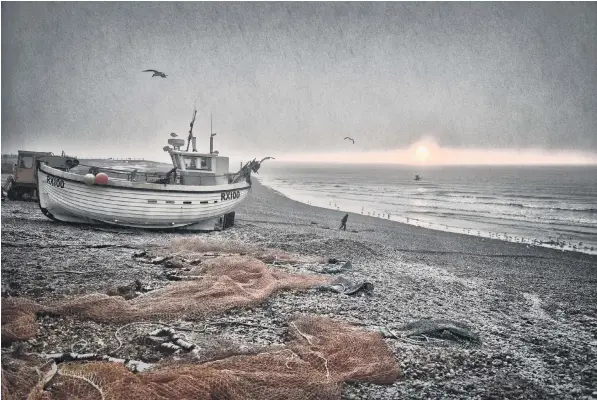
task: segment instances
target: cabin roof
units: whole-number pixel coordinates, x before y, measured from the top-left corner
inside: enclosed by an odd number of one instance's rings
[[[217,154],[212,153],[212,154],[207,153],[189,152],[184,151],[170,150],[171,155],[172,154],[179,154],[185,156],[191,156],[208,157],[215,158],[220,156]]]
[[[53,153],[49,152],[30,151],[24,150],[18,150],[18,155],[53,155]]]

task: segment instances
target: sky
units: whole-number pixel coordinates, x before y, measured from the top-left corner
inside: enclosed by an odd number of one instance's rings
[[[278,160],[360,160],[398,162],[452,163],[491,160],[531,160],[536,155],[538,162],[597,162],[597,3],[476,2],[470,3],[355,3],[232,2],[228,3],[119,2],[34,3],[2,2],[2,90],[1,145],[3,154],[21,149],[62,152],[84,157],[141,157],[161,161],[168,159],[162,149],[172,131],[186,138],[194,106],[199,110],[194,128],[200,151],[209,149],[210,113],[216,130],[215,147],[222,154],[250,158],[274,155]],[[165,80],[140,71],[151,68],[167,73]],[[424,160],[415,152],[423,145],[428,149]]]

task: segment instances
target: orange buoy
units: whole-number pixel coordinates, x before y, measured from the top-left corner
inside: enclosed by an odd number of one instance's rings
[[[95,177],[95,184],[102,185],[106,185],[108,182],[108,175],[104,173],[98,173]]]

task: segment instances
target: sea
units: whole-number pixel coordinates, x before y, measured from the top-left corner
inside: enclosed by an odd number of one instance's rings
[[[362,165],[318,164],[266,162],[254,178],[289,198],[311,205],[344,212],[351,212],[432,229],[522,243],[531,246],[544,246],[561,250],[597,254],[597,166],[442,166]],[[134,160],[95,160],[81,160],[82,165],[92,164],[120,168],[165,172],[171,168],[171,164]],[[8,175],[2,173],[2,185]],[[414,180],[417,174],[421,180]]]
[[[597,254],[597,166],[428,166],[308,164],[272,162],[263,165],[257,176],[260,182],[291,199],[315,206],[346,212],[350,212],[427,228],[495,239],[523,243],[529,246],[544,246],[561,250]],[[421,180],[414,180],[417,174]]]

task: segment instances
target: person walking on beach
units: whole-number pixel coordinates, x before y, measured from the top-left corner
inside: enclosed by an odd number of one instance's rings
[[[341,229],[346,230],[346,223],[348,218],[348,214],[347,214],[342,218],[340,227],[338,228]]]

